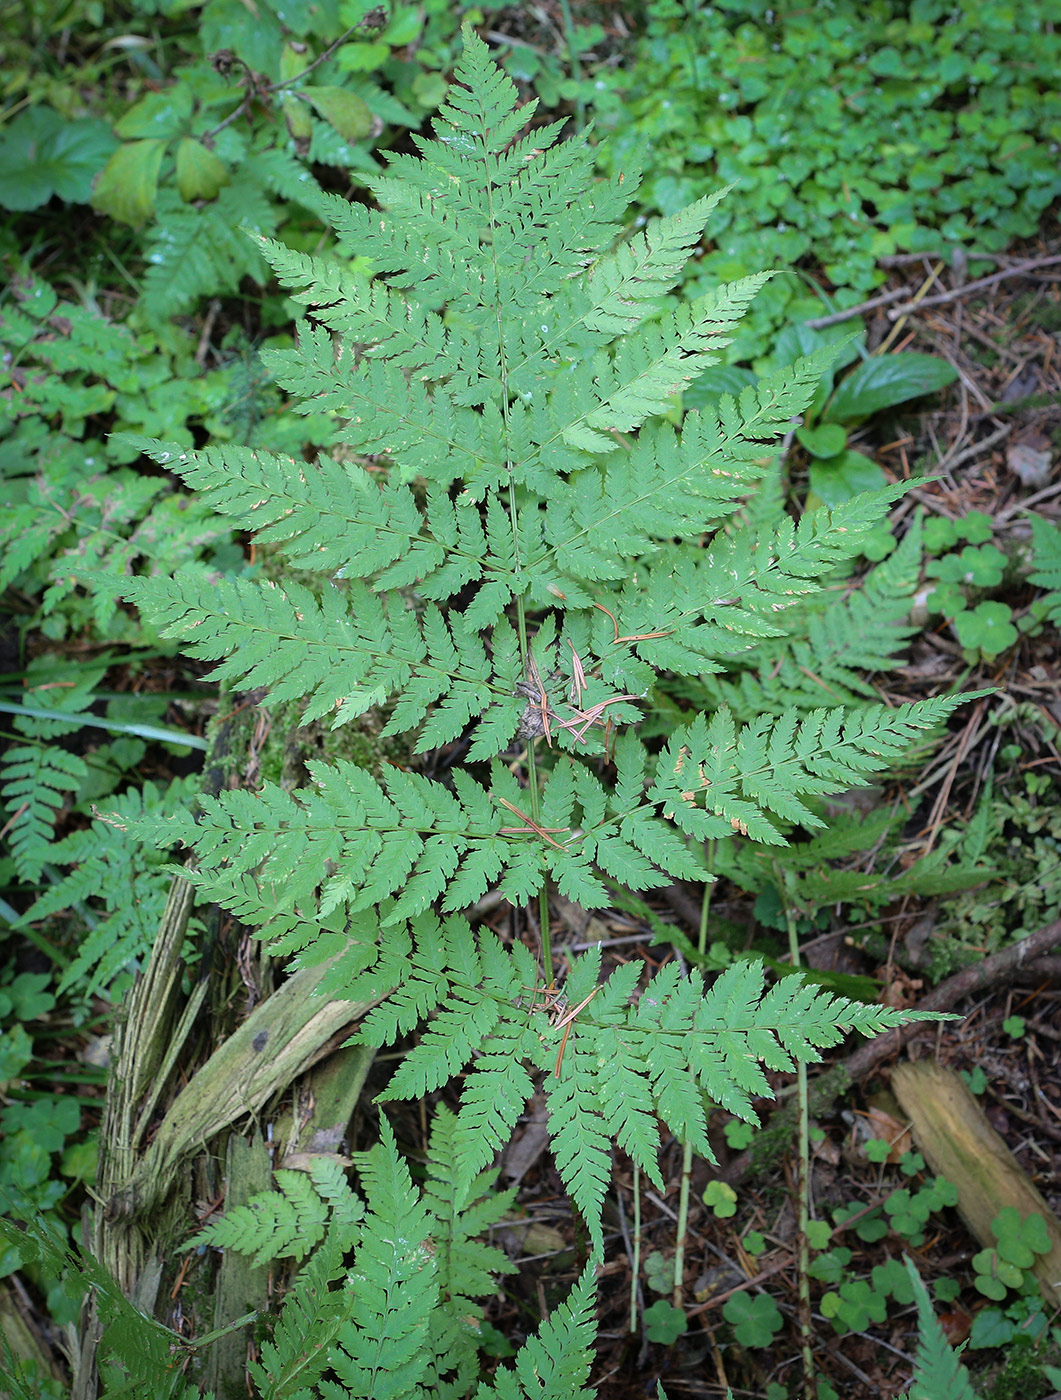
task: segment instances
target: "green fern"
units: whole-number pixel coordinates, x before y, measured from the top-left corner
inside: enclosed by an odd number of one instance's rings
[[[77,733],[103,673],[102,667],[83,670],[76,681],[57,686],[46,682],[22,692],[24,705],[4,707],[13,715],[13,728],[21,739],[3,752],[0,780],[4,806],[9,814],[4,830],[19,878],[35,884],[45,864],[52,858],[52,837],[58,810],[89,776],[84,760],[55,741]]]
[[[269,197],[270,192],[320,215],[324,196],[306,168],[285,151],[267,148],[242,159],[229,184],[220,189],[215,200],[186,204],[172,188],[160,191],[157,200],[157,219],[147,236],[148,252],[142,304],[148,316],[162,318],[190,310],[203,295],[236,290],[245,275],[262,284],[267,270],[260,256],[240,230],[250,229],[262,234],[275,231],[282,211]]]
[[[86,999],[111,986],[118,973],[147,957],[160,924],[168,895],[167,882],[159,878],[161,858],[138,843],[124,837],[110,824],[96,819],[89,828],[77,831],[47,847],[46,856],[50,864],[70,867],[69,872],[46,889],[20,918],[20,924],[34,923],[69,909],[81,909],[89,929],[58,983],[59,992],[74,988]],[[111,800],[113,811],[122,822],[137,820],[152,810],[172,810],[193,801],[198,785],[195,779],[175,780],[161,793],[150,781]],[[194,937],[200,926],[193,919],[188,932]],[[103,917],[98,916],[95,900],[103,904]]]
[[[710,986],[669,963],[643,988],[632,963],[601,984],[599,951],[574,960],[558,988],[549,941],[549,892],[593,908],[608,904],[610,885],[646,891],[678,878],[705,881],[704,843],[736,835],[775,851],[795,827],[821,829],[823,797],[870,781],[945,722],[958,696],[893,708],[877,704],[856,670],[886,666],[900,644],[919,536],[846,600],[831,595],[905,486],[891,487],[794,521],[779,509],[772,445],[812,400],[833,350],[818,353],[677,426],[661,420],[679,391],[714,361],[764,278],[752,276],[661,315],[658,308],[715,204],[710,199],[611,246],[636,180],[592,183],[592,153],[583,135],[558,144],[556,124],[518,135],[532,115],[470,29],[455,83],[419,156],[395,155],[372,187],[380,209],[327,196],[321,202],[353,264],[309,258],[258,235],[257,247],[307,310],[295,349],[270,352],[268,366],[308,412],[333,414],[337,440],[315,463],[256,450],[125,440],[183,476],[231,526],[257,532],[301,577],[276,581],[130,578],[123,594],[229,684],[307,701],[305,716],[343,724],[377,705],[422,754],[453,746],[431,776],[390,767],[378,780],[350,763],[312,763],[305,791],[226,792],[190,813],[115,819],[153,845],[194,851],[187,879],[307,965],[327,963],[321,993],[382,1003],[364,1020],[359,1039],[377,1047],[419,1030],[386,1095],[422,1097],[461,1077],[460,1111],[438,1129],[450,1155],[448,1211],[465,1212],[537,1084],[544,1087],[557,1166],[600,1254],[611,1153],[616,1142],[659,1184],[657,1120],[710,1159],[704,1096],[747,1118],[773,1072],[813,1060],[850,1030],[876,1035],[909,1015],[833,998],[791,978],[768,987],[759,963],[738,963]],[[360,1166],[369,1209],[355,1236],[355,1279],[320,1396],[461,1392],[468,1366],[442,1301],[483,1285],[469,1255],[433,1248],[441,1177],[418,1197],[388,1133]],[[482,1394],[571,1396],[584,1386],[592,1324],[588,1274],[540,1338]],[[473,930],[462,914],[490,890],[540,911],[541,957]],[[302,1217],[287,1179],[270,1215],[234,1217],[239,1241],[292,1239]],[[691,697],[659,745],[641,725],[660,688]],[[302,1309],[329,1309],[337,1261],[325,1235]],[[437,1378],[443,1344],[454,1373]]]
[[[18,1226],[0,1216],[0,1241],[25,1262],[34,1261],[51,1281],[65,1280],[73,1297],[77,1287],[83,1294],[94,1293],[102,1330],[99,1348],[103,1400],[116,1400],[120,1397],[150,1396],[152,1400],[214,1400],[213,1392],[205,1393],[185,1379],[183,1371],[191,1350],[182,1336],[148,1317],[126,1298],[119,1286],[90,1255],[75,1256],[44,1218],[29,1216]],[[25,1393],[28,1383],[17,1360],[10,1359],[0,1367],[0,1379],[12,1382]]]
[[[956,1353],[947,1341],[937,1318],[927,1291],[914,1264],[906,1257],[905,1264],[913,1290],[918,1313],[919,1333],[915,1374],[909,1394],[912,1400],[978,1400],[972,1387],[967,1369],[961,1364]]]
[[[1054,626],[1061,628],[1061,528],[1032,513],[1030,517],[1033,546],[1033,571],[1029,576],[1029,581],[1049,591],[1041,603]]]

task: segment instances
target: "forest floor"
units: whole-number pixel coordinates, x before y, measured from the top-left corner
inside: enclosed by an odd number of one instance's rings
[[[1061,764],[1061,664],[1050,629],[1023,635],[991,661],[970,660],[948,620],[926,614],[904,666],[886,678],[885,697],[899,703],[957,689],[994,688],[994,695],[974,702],[919,776],[870,790],[869,803],[908,809],[900,862],[913,864],[979,817],[998,877],[973,893],[931,899],[908,896],[874,915],[870,929],[828,913],[805,932],[804,956],[819,971],[879,979],[893,1005],[917,1008],[942,974],[984,965],[1019,932],[1033,933],[1061,909]],[[662,1144],[663,1194],[634,1179],[629,1160],[615,1152],[608,1263],[600,1280],[600,1352],[592,1381],[603,1400],[648,1395],[659,1376],[671,1397],[768,1396],[801,1395],[795,1167],[790,1133],[780,1152],[750,1154],[719,1112],[711,1134],[719,1163],[694,1162],[684,1248],[683,1303],[688,1329],[669,1346],[629,1333],[635,1233],[643,1266],[653,1255],[658,1292],[639,1291],[641,1305],[667,1296],[678,1230],[683,1153],[677,1141]],[[934,478],[910,492],[893,516],[900,534],[920,507],[929,521],[955,522],[977,511],[989,519],[991,540],[1012,564],[1028,552],[1027,510],[1061,521],[1061,260],[1056,247],[1034,246],[996,260],[1001,275],[983,287],[954,285],[947,270],[927,257],[893,267],[890,285],[920,296],[917,312],[893,319],[886,305],[868,315],[869,347],[914,348],[944,356],[960,376],[939,407],[895,418],[893,432],[881,438],[879,416],[855,447],[874,458],[893,479]],[[952,1007],[962,1018],[931,1026],[902,1051],[903,1059],[927,1055],[968,1075],[990,1122],[1053,1212],[1061,1211],[1061,959],[1047,956],[1007,970]],[[502,1185],[518,1185],[516,1219],[501,1238],[520,1268],[490,1306],[489,1318],[507,1339],[529,1333],[577,1277],[587,1246],[548,1155],[543,1106],[535,1101],[502,1161]],[[816,1115],[809,1190],[814,1217],[829,1220],[839,1205],[870,1215],[897,1188],[895,1163],[915,1148],[889,1085],[895,1054],[858,1074],[849,1093]],[[956,1278],[962,1286],[943,1320],[951,1342],[963,1343],[984,1300],[969,1284],[978,1244],[954,1209],[935,1211],[923,1232],[833,1230],[831,1244],[851,1250],[844,1277],[872,1279],[874,1269],[911,1252],[925,1280]],[[910,1381],[917,1332],[911,1307],[891,1307],[886,1320],[839,1333],[818,1307],[825,1280],[812,1293],[814,1366],[839,1397],[893,1397]],[[653,971],[676,954],[634,915],[586,912],[566,904],[555,908],[554,948],[561,956],[603,942],[605,970],[634,958]],[[753,897],[721,880],[712,890],[707,938],[722,928],[731,947],[763,947],[764,928]],[[766,1345],[720,1345],[724,1304],[738,1294],[771,1298],[784,1323]],[[676,887],[654,902],[659,918],[695,943],[700,921],[700,891]],[[412,1151],[424,1146],[426,1115],[413,1108],[394,1118],[399,1137]],[[371,1097],[384,1083],[380,1066],[365,1087],[355,1146],[374,1139]],[[1016,616],[1034,595],[1014,567],[1014,583],[992,592]],[[178,689],[197,679],[162,663],[147,688]],[[501,903],[482,913],[503,937],[510,933],[508,908]],[[882,1164],[866,1157],[866,1138],[886,1138],[893,1150]],[[775,1094],[790,1099],[794,1077],[773,1074]],[[875,854],[862,852],[856,868],[872,873]],[[721,1196],[703,1193],[714,1180],[731,1188]]]
[[[951,626],[937,616],[914,639],[906,665],[887,680],[887,698],[907,702],[956,688],[996,687],[996,695],[973,703],[916,783],[871,790],[871,803],[904,803],[911,812],[902,860],[925,856],[949,830],[965,830],[983,801],[1016,799],[1016,810],[997,812],[996,860],[1021,844],[1043,843],[1030,883],[1053,895],[1038,906],[1018,889],[1030,881],[1025,862],[1002,860],[996,881],[969,895],[932,900],[907,896],[874,920],[886,937],[867,941],[839,918],[805,946],[806,960],[819,969],[878,977],[897,1006],[917,1007],[932,985],[927,970],[936,928],[960,911],[967,934],[961,961],[979,963],[998,947],[1004,913],[1007,936],[1034,931],[1061,903],[1061,790],[1033,780],[1061,780],[1061,664],[1051,631],[1024,638],[994,661],[969,664]],[[993,543],[1012,559],[1028,546],[1027,510],[1061,520],[1061,264],[1052,261],[1058,249],[1038,246],[998,261],[1004,275],[978,291],[953,284],[939,264],[924,258],[894,267],[890,284],[924,296],[917,314],[895,321],[882,307],[869,322],[869,345],[928,350],[948,359],[960,375],[944,407],[904,417],[889,440],[855,443],[897,479],[929,474],[936,479],[908,494],[893,518],[901,523],[920,505],[929,519],[954,521],[978,511],[990,518]],[[800,1395],[794,1155],[783,1151],[754,1172],[717,1123],[712,1134],[719,1166],[694,1163],[683,1270],[688,1331],[669,1347],[630,1336],[632,1229],[639,1210],[642,1263],[655,1250],[670,1264],[675,1250],[682,1169],[682,1144],[672,1140],[663,1150],[664,1195],[642,1181],[638,1206],[630,1162],[615,1152],[613,1242],[601,1289],[601,1352],[594,1380],[604,1400],[646,1395],[649,1378],[661,1376],[671,1397],[763,1396],[771,1382]],[[930,1056],[970,1076],[990,1122],[1054,1212],[1061,1213],[1061,957],[1045,957],[980,988],[952,1006],[962,1019],[931,1027],[902,1057]],[[503,1184],[519,1183],[522,1224],[507,1243],[519,1252],[520,1272],[493,1309],[494,1324],[511,1337],[575,1279],[585,1247],[548,1158],[542,1113],[533,1109],[504,1158]],[[866,1137],[891,1140],[893,1164],[912,1144],[889,1086],[894,1050],[824,1116],[816,1117],[810,1186],[813,1214],[828,1218],[832,1207],[856,1203],[862,1211],[896,1188],[862,1149]],[[814,1365],[841,1397],[894,1396],[910,1382],[916,1338],[912,1308],[842,1337],[814,1307]],[[862,1278],[907,1249],[928,1281],[944,1276],[968,1280],[978,1244],[954,1209],[932,1215],[923,1241],[913,1246],[892,1229],[875,1242],[838,1229],[833,1240],[853,1250],[847,1275]],[[566,908],[560,943],[576,953],[602,938],[606,965],[639,958],[652,971],[674,954],[633,919]],[[767,1347],[721,1348],[715,1341],[723,1304],[738,1291],[773,1296],[787,1324]],[[746,929],[747,945],[760,937],[751,896],[723,882],[713,889],[709,919]],[[700,892],[676,889],[658,907],[661,916],[696,941]],[[988,1301],[966,1286],[942,1320],[952,1344],[967,1340],[974,1313]],[[735,1214],[720,1216],[702,1197],[716,1176],[736,1188]],[[1029,777],[1045,797],[1033,821],[1021,823]],[[766,1249],[753,1258],[741,1242],[753,1230],[765,1236]],[[1032,595],[1026,588],[1006,595],[1016,612]],[[776,1093],[791,1092],[793,1076],[773,1075]],[[874,869],[862,852],[858,869]],[[493,917],[503,934],[504,910]]]

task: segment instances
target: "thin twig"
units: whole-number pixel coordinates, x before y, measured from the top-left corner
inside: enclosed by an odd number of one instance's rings
[[[875,297],[851,307],[823,316],[811,319],[803,324],[815,329],[819,329],[843,322],[861,315],[865,312],[893,303],[911,295],[910,288],[905,285],[881,294]]]
[[[1034,259],[1030,259],[980,279],[932,296],[927,296],[894,309],[888,313],[890,319],[896,319],[920,309],[952,302],[1007,279],[1061,263],[1061,254]]]

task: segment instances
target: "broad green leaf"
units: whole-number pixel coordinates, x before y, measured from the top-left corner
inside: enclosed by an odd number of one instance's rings
[[[957,379],[957,372],[945,361],[933,356],[912,352],[871,359],[860,366],[842,382],[824,414],[832,422],[847,422],[863,419],[883,409],[937,391]]]
[[[855,451],[848,450],[825,461],[816,460],[811,463],[809,473],[811,491],[817,499],[813,504],[823,503],[830,507],[841,505],[863,492],[875,491],[887,486],[887,480],[881,468],[870,459]],[[812,504],[808,498],[808,509]]]
[[[171,139],[182,134],[193,110],[193,101],[190,89],[179,83],[163,92],[151,93],[133,106],[115,125],[116,134],[125,140],[134,140],[154,138]]]
[[[198,141],[190,138],[184,138],[177,147],[176,174],[179,193],[186,203],[199,199],[212,200],[223,186],[230,182],[230,175],[226,167],[213,151],[209,150]]]
[[[337,87],[309,87],[303,90],[303,95],[324,119],[329,122],[344,140],[351,143],[364,139],[371,132],[372,120],[371,114],[364,100],[351,91]]]
[[[125,143],[114,152],[97,182],[92,199],[93,207],[123,223],[137,227],[153,216],[158,177],[166,142],[161,137]]]
[[[682,401],[684,409],[698,410],[717,403],[724,393],[737,397],[744,388],[756,383],[757,377],[751,370],[738,366],[711,366],[683,392]]]
[[[814,457],[820,459],[831,459],[837,457],[843,450],[846,445],[847,437],[846,429],[838,423],[826,423],[814,428],[803,427],[797,430],[796,437],[803,447]]]
[[[281,104],[286,124],[291,135],[297,141],[309,141],[313,133],[313,126],[308,105],[300,96],[293,94],[283,96]]]
[[[51,108],[38,107],[17,117],[0,139],[0,206],[16,212],[39,208],[55,195],[69,203],[86,203],[90,200],[93,180],[103,167],[117,144],[106,123],[93,119],[69,121]]]
[[[256,72],[266,74],[275,81],[279,76],[285,32],[277,17],[261,4],[248,5],[239,0],[210,0],[203,10],[199,26],[199,38],[205,52],[210,54],[229,48]]]

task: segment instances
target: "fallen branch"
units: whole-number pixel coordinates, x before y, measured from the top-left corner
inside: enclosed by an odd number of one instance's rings
[[[1061,944],[1061,920],[1058,920],[976,964],[962,970],[941,983],[918,1004],[918,1011],[949,1011],[962,1000],[988,988],[993,988],[1013,979],[1032,962]],[[911,1023],[863,1045],[837,1067],[844,1071],[849,1082],[856,1082],[898,1051],[916,1030],[924,1031],[926,1023]]]
[[[894,320],[918,310],[951,302],[1015,276],[1020,276],[1061,262],[1061,255],[1050,255],[1044,257],[1026,260],[987,276],[940,293],[894,308],[888,312],[889,319]]]
[[[918,1004],[917,1011],[949,1011],[965,998],[1013,980],[1023,971],[1042,972],[1044,962],[1050,967],[1059,960],[1046,957],[1061,944],[1061,920],[1057,920],[1014,944],[945,980]],[[884,1061],[892,1057],[915,1035],[933,1031],[935,1023],[922,1021],[909,1024],[862,1045],[855,1052],[820,1076],[811,1087],[812,1109],[817,1117],[830,1112],[836,1099],[852,1084],[864,1078]],[[754,1165],[753,1152],[746,1150],[734,1158],[718,1176],[731,1185],[747,1175]],[[777,1108],[771,1115],[769,1127],[774,1128],[787,1114],[794,1119],[794,1105]]]
[[[904,285],[881,294],[851,307],[804,322],[809,328],[820,329],[851,319],[864,313],[906,298],[910,298],[910,288]]]

